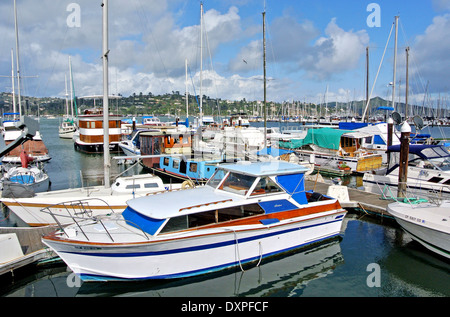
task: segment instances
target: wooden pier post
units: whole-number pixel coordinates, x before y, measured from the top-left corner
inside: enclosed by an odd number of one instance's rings
[[[392,118],[391,116],[388,120],[387,129],[387,148],[389,148],[389,146],[392,146],[393,127],[393,123],[394,123]],[[390,166],[390,159],[391,155],[389,151],[387,153],[387,163],[388,169]]]
[[[408,121],[404,121],[401,127],[400,150],[399,170],[398,183],[398,191],[397,198],[406,198],[407,180],[408,157],[409,155],[409,137],[411,132],[411,128],[407,122]]]

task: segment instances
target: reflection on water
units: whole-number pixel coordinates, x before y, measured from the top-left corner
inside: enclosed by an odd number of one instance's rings
[[[244,272],[238,268],[191,278],[173,280],[151,281],[140,282],[82,283],[80,287],[69,287],[67,280],[74,281],[65,266],[44,270],[34,275],[34,279],[29,277],[21,281],[17,281],[14,287],[7,292],[7,296],[25,297],[44,296],[52,296],[56,297],[67,296],[108,296],[159,297],[264,297],[282,297],[301,296],[304,288],[313,280],[323,278],[332,273],[343,261],[339,240],[337,239],[311,249],[263,260],[259,266],[251,265],[244,267]]]
[[[277,257],[264,261],[258,266],[244,267],[244,272],[238,268],[221,272],[216,274],[210,274],[198,277],[172,281],[160,282],[151,281],[132,285],[128,283],[118,283],[110,284],[106,289],[104,285],[84,283],[78,292],[77,296],[95,296],[104,295],[109,296],[113,294],[119,296],[178,297],[232,297],[236,296],[247,297],[280,296],[284,297],[301,295],[302,288],[311,280],[323,277],[332,272],[343,260],[338,240],[309,250],[292,254],[282,257]]]

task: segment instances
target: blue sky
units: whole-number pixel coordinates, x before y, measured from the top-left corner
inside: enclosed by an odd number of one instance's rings
[[[275,101],[296,100],[321,103],[328,88],[328,101],[359,100],[365,98],[365,49],[369,45],[370,59],[370,90],[374,81],[395,15],[399,15],[397,74],[397,96],[404,99],[405,75],[405,47],[410,45],[410,100],[421,103],[426,89],[434,97],[448,99],[450,62],[450,40],[447,35],[450,25],[450,0],[382,0],[378,1],[348,0],[337,1],[325,0],[310,1],[302,0],[203,0],[205,26],[203,62],[203,93],[212,97],[231,99],[261,100],[263,96],[262,73],[262,10],[266,9],[268,98]],[[110,0],[110,92],[126,96],[140,92],[157,94],[174,91],[185,92],[185,58],[189,64],[189,91],[199,93],[199,46],[200,0]],[[64,76],[68,74],[68,57],[71,55],[75,88],[78,96],[98,94],[102,93],[101,32],[101,1],[85,0],[17,0],[18,8],[21,76],[40,76],[36,78],[23,78],[23,95],[64,97]],[[14,35],[13,0],[3,0],[0,7],[0,75],[8,76],[11,72],[11,48],[15,48]],[[394,36],[392,36],[372,94],[390,100],[392,91],[388,84],[392,81]],[[374,12],[366,9],[371,2],[379,6],[380,27],[369,27],[367,17]],[[11,78],[0,77],[0,91],[11,91]],[[79,26],[69,26],[66,20],[79,12]],[[80,11],[67,10],[74,2]]]

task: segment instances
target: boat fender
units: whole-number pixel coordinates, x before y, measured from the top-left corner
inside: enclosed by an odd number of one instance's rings
[[[187,180],[183,182],[181,186],[182,189],[190,188],[194,188],[194,184],[192,180]]]

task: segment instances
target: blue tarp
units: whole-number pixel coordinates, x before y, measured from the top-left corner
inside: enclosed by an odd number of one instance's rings
[[[393,111],[394,109],[393,107],[385,106],[380,106],[375,109],[377,110],[384,110]]]
[[[352,130],[368,126],[368,123],[362,122],[339,122],[339,126],[338,124],[339,129],[344,130]]]

